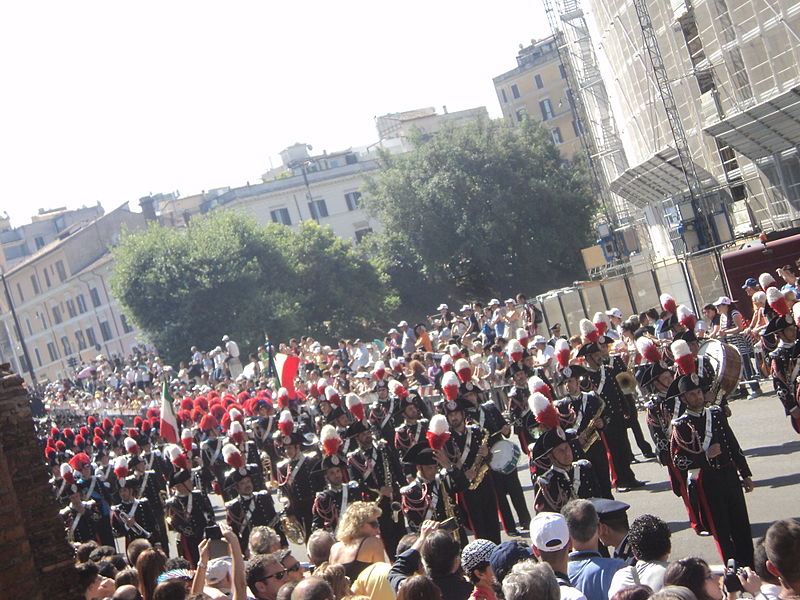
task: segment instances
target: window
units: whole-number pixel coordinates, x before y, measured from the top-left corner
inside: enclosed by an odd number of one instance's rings
[[[33,336],[33,331],[30,319],[26,317],[26,324],[29,335]]]
[[[44,238],[41,236],[37,236],[35,239],[35,245],[37,250],[42,248],[45,244]]]
[[[25,300],[24,297],[22,289],[20,283],[17,283],[17,289],[21,304]]]
[[[109,341],[112,337],[111,330],[108,321],[103,321],[99,323],[102,337],[105,342]]]
[[[527,110],[523,107],[516,111],[516,121],[521,122],[526,118],[527,114]]]
[[[505,89],[501,89],[500,91],[503,103],[508,103],[508,100],[507,95]]]
[[[88,327],[86,330],[86,336],[90,346],[94,347],[98,346],[96,337],[92,327]]]
[[[43,272],[45,277],[45,281],[48,288],[52,287],[51,286],[51,282],[50,279],[49,274],[46,268],[42,270],[44,271]]]
[[[19,363],[22,370],[23,371],[30,371],[30,366],[24,354],[20,354],[18,357]]]
[[[123,330],[125,333],[129,333],[134,330],[133,329],[129,324],[125,315],[124,314],[120,314],[120,321],[122,325]]]
[[[56,270],[60,281],[63,282],[67,279],[66,272],[63,261],[60,260],[56,262]]]
[[[545,99],[539,102],[539,103],[543,121],[551,120],[554,116],[554,115],[551,103],[549,99]]]
[[[66,307],[70,318],[74,318],[76,315],[75,303],[72,299],[68,299],[66,302]]]
[[[566,70],[563,64],[561,64],[560,63],[559,68],[560,75],[562,79],[566,79],[567,77]]]
[[[309,211],[313,219],[317,220],[324,217],[328,217],[328,213],[325,200],[313,200],[308,203]]]
[[[53,318],[53,319],[56,325],[62,322],[62,317],[60,309],[58,306],[54,306],[50,309],[52,310]]]
[[[520,98],[520,93],[517,85],[513,84],[511,87],[512,95],[514,99]]]
[[[71,347],[68,339],[67,336],[62,336],[61,339],[62,346],[64,355],[68,355],[72,354]]]
[[[559,126],[551,129],[551,133],[554,144],[559,145],[564,142],[563,141],[563,140]]]
[[[87,346],[85,337],[82,330],[77,330],[74,334],[76,339],[79,351],[85,350]]]
[[[364,237],[373,231],[371,227],[367,227],[355,231],[355,235],[356,243],[360,243]]]
[[[38,280],[35,275],[31,275],[30,277],[34,294],[37,295],[41,292],[40,291]]]
[[[286,208],[281,208],[270,211],[272,222],[286,225],[290,225],[292,224],[288,209]]]
[[[51,362],[58,360],[58,356],[56,346],[52,343],[54,342],[48,342],[47,345],[48,352],[50,359]]]
[[[544,87],[543,82],[541,75],[537,74],[536,76],[535,74],[535,82],[537,89],[541,89]]]
[[[100,306],[101,305],[101,301],[98,289],[96,288],[91,288],[90,291],[90,295],[92,302],[93,306],[96,308]]]
[[[34,352],[38,366],[42,368],[43,365],[40,353],[38,348],[34,348]]]
[[[357,191],[353,192],[345,193],[345,198],[348,210],[352,211],[356,210],[360,208],[360,203],[361,193]]]
[[[87,312],[87,309],[84,296],[80,293],[76,298],[77,307],[80,314],[83,314]]]

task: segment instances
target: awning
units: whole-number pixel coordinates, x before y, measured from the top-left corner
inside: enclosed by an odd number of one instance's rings
[[[704,132],[719,139],[741,154],[753,160],[773,155],[800,145],[800,87],[796,87],[771,99],[731,115],[704,127]]]
[[[651,204],[660,202],[666,198],[672,198],[688,194],[688,185],[680,164],[677,151],[670,146],[652,155],[645,161],[627,169],[616,179],[609,183],[611,191],[624,198],[638,208],[643,208]],[[712,176],[704,169],[695,163],[695,169],[701,181],[702,186],[714,185],[714,181]]]

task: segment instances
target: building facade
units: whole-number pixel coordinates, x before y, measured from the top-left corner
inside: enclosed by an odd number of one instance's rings
[[[8,217],[0,217],[0,267],[7,269],[11,268],[58,238],[63,237],[76,228],[103,215],[103,208],[99,203],[95,206],[85,207],[73,210],[68,210],[60,208],[49,210],[39,209],[38,213],[31,218],[32,223],[13,228]]]
[[[74,371],[74,365],[90,361],[100,353],[108,357],[129,355],[137,340],[138,333],[129,323],[110,293],[110,279],[113,269],[113,258],[109,249],[117,243],[123,226],[131,232],[144,226],[143,214],[131,212],[126,204],[82,226],[64,238],[43,247],[35,254],[5,272],[4,282],[19,321],[21,332],[17,331],[6,294],[0,295],[0,362],[11,362],[17,372],[29,375],[32,368],[39,383],[63,378]],[[25,340],[31,363],[27,362],[22,348],[21,337]]]
[[[444,127],[449,126],[458,127],[477,120],[488,119],[488,112],[485,107],[477,107],[453,112],[449,112],[445,106],[442,114],[438,114],[435,108],[429,107],[396,113],[392,113],[376,117],[376,126],[380,140],[399,139],[408,139],[415,130],[423,136],[429,136],[439,131]]]
[[[567,73],[559,58],[555,38],[552,36],[539,41],[533,41],[530,46],[521,47],[517,56],[517,67],[494,78],[493,81],[504,118],[513,123],[520,123],[526,117],[541,122],[550,132],[554,142],[565,157],[570,158],[582,150],[579,137],[578,123],[574,118],[570,93],[567,83]]]
[[[587,74],[594,68],[608,90],[603,109],[614,119],[622,159],[604,166],[609,190],[629,203],[649,233],[651,250],[656,258],[700,249],[763,231],[786,229],[800,225],[800,162],[797,151],[800,135],[800,1],[707,0],[648,3],[643,0],[547,0],[562,31],[564,48],[575,74]],[[577,86],[590,110],[596,96],[589,85]],[[592,56],[581,50],[580,37],[591,40]],[[577,18],[587,28],[578,37],[570,34],[581,29],[570,26]],[[600,121],[596,106],[588,120]]]

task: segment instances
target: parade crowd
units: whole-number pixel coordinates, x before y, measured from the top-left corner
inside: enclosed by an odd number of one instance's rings
[[[165,366],[153,350],[139,349],[127,359],[102,357],[43,391],[49,414],[36,425],[69,541],[74,547],[85,598],[325,600],[352,598],[558,600],[731,600],[742,594],[789,600],[800,594],[800,524],[790,519],[776,521],[754,546],[745,497],[755,487],[747,461],[729,421],[731,398],[760,396],[762,379],[770,376],[789,425],[800,434],[800,411],[796,391],[800,346],[795,343],[800,306],[791,268],[742,282],[752,300],[752,317],[745,319],[734,301],[723,296],[704,306],[700,316],[663,293],[660,307],[627,318],[613,307],[575,325],[581,334],[563,338],[560,323],[545,327],[540,310],[524,296],[463,305],[457,312],[442,303],[424,324],[401,321],[380,340],[340,340],[334,348],[309,338],[262,346],[246,357],[227,335],[208,354],[192,347],[178,367]],[[657,459],[694,532],[715,538],[722,569],[695,557],[672,558],[669,526],[656,514],[631,515],[620,494],[646,485],[633,472],[637,462]],[[523,455],[534,493],[531,505],[525,500],[518,466]],[[289,544],[305,546],[307,557],[294,557]],[[637,419],[643,409],[649,439]]]

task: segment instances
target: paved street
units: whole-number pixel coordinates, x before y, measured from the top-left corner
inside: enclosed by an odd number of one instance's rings
[[[731,404],[732,411],[731,424],[748,458],[756,488],[747,498],[749,512],[754,538],[763,535],[770,523],[779,518],[800,517],[799,493],[795,485],[800,484],[800,472],[797,459],[800,448],[800,438],[791,427],[776,396],[770,393],[758,399],[736,401]],[[638,515],[649,512],[658,515],[668,522],[673,532],[673,557],[680,557],[692,555],[699,556],[714,564],[721,563],[712,537],[698,537],[689,527],[683,503],[670,489],[665,470],[654,459],[633,466],[638,478],[649,483],[640,490],[615,494],[617,498],[632,505],[629,513],[631,522]],[[532,491],[526,466],[520,465],[520,478],[532,508]],[[222,507],[218,497],[213,496],[219,518],[223,517]],[[305,550],[293,545],[296,557],[305,560]],[[647,432],[643,413],[639,413],[643,429]],[[765,384],[765,392],[771,390],[771,384]],[[634,452],[638,450],[631,436]]]

